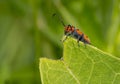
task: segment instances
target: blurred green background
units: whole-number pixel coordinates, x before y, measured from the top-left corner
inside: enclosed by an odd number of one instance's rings
[[[63,36],[63,27],[57,18],[53,18],[51,14],[56,13],[62,17],[64,22],[68,24],[74,25],[77,29],[78,28],[86,34],[88,35],[91,40],[92,44],[93,45],[99,48],[104,51],[112,54],[118,57],[120,57],[120,0],[0,0],[0,84],[41,84],[39,72],[39,58],[41,57],[45,57],[53,59],[58,59],[62,56],[63,46],[60,40]]]

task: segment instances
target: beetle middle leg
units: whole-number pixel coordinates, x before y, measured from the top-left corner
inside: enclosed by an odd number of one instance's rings
[[[82,36],[78,36],[77,40],[78,46],[80,46],[79,42],[81,37]]]
[[[77,39],[78,46],[80,46],[79,43],[79,41],[83,41],[84,39],[84,34],[80,35],[82,36],[79,35]]]

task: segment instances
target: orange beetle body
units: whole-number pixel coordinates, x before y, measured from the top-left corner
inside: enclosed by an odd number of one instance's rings
[[[65,41],[69,35],[70,36],[71,36],[75,38],[76,39],[77,39],[78,44],[79,42],[80,41],[86,44],[91,44],[89,39],[88,36],[87,36],[82,32],[78,29],[77,30],[74,26],[68,25],[66,26],[60,17],[58,15],[58,18],[64,27],[64,33],[66,36],[66,38],[61,41]],[[53,16],[56,16],[56,14],[53,14]]]
[[[85,43],[86,44],[90,44],[90,40],[89,40],[88,36],[87,36],[82,32],[78,29],[77,30],[74,26],[68,25],[66,26],[64,26],[64,33],[66,36],[67,39],[67,36],[71,36],[75,38],[76,40],[77,38],[77,42],[81,41]],[[64,38],[63,42],[65,40]]]

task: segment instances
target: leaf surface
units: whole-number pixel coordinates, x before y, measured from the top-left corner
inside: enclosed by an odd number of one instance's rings
[[[86,47],[81,41],[79,47],[75,39],[69,38],[64,43],[63,60],[54,60],[45,58],[41,58],[40,60],[40,64],[39,69],[40,67],[40,72],[41,76],[42,84],[120,84],[120,58],[118,58],[102,51],[97,48],[90,45],[86,45]]]

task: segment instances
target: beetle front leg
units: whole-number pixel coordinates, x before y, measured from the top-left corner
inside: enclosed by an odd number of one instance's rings
[[[60,41],[64,42],[68,37],[68,36],[72,35],[68,33],[68,34],[65,35],[65,39],[63,36],[63,39]]]
[[[67,36],[63,37],[63,39],[61,41],[63,42],[69,37]]]

